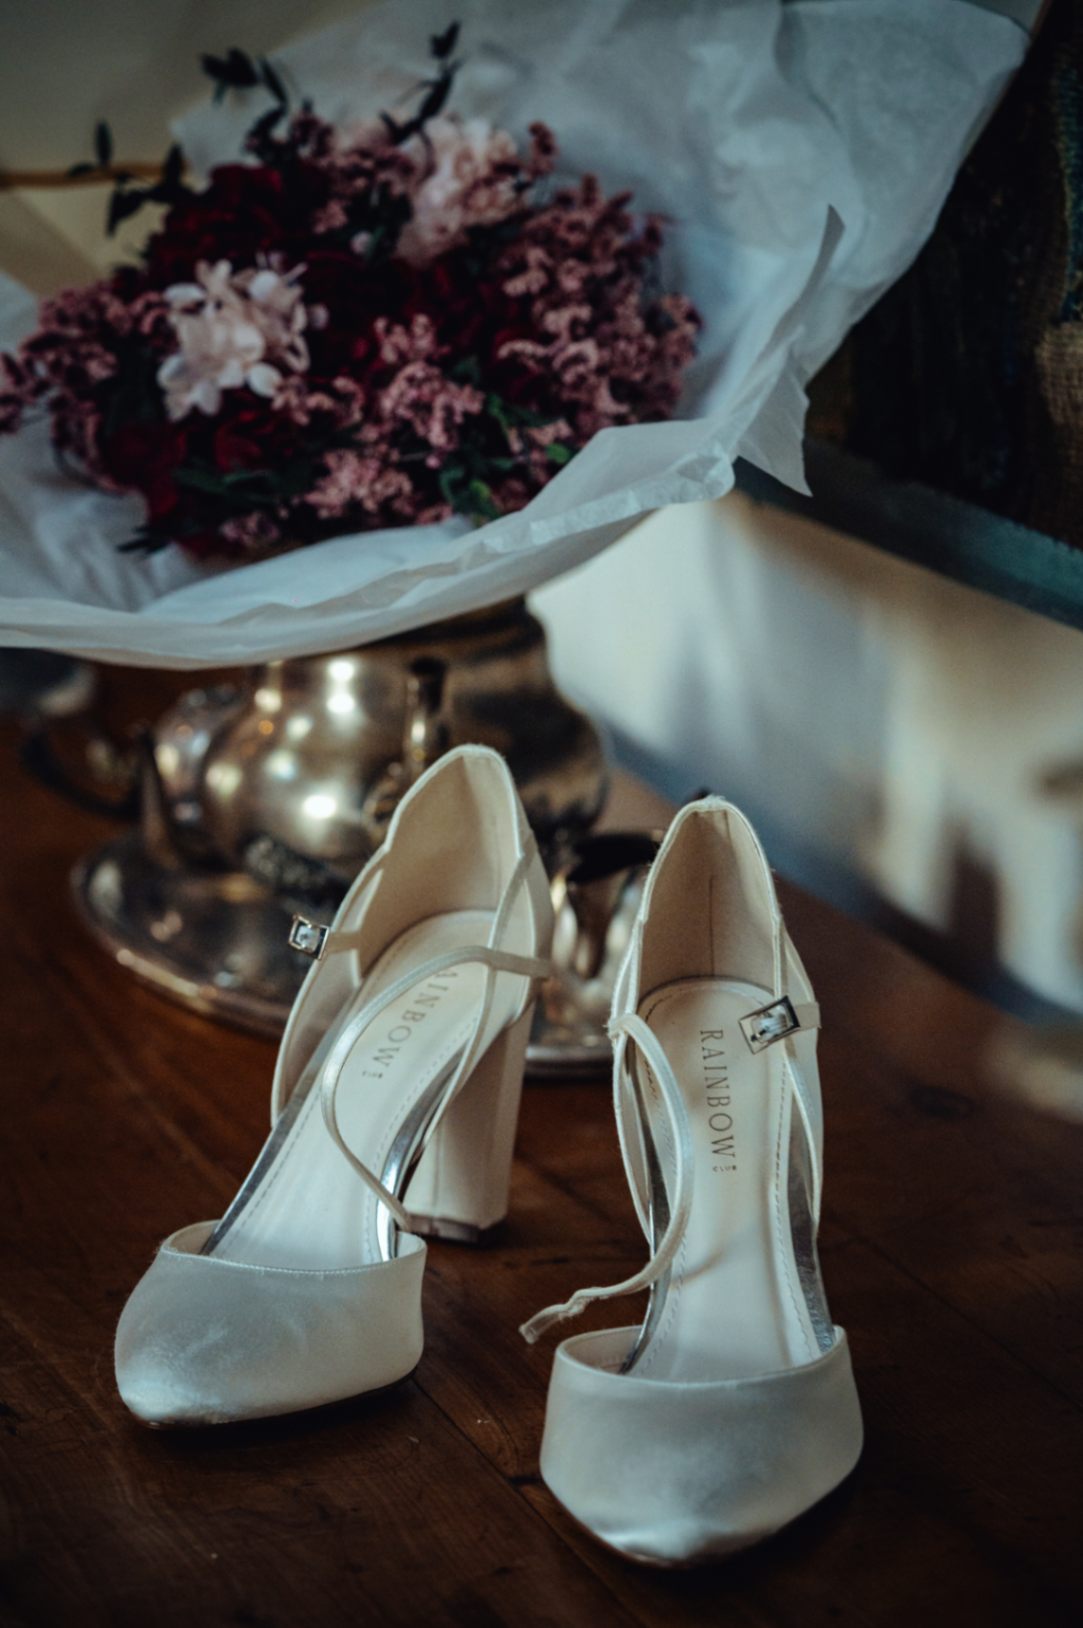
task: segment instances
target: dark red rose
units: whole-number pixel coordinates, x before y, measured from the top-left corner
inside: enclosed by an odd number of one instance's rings
[[[206,190],[184,199],[171,209],[159,231],[149,239],[146,251],[147,274],[155,287],[190,279],[199,261],[215,262],[226,258],[236,266],[253,265],[259,256],[288,249],[292,229],[296,229],[300,200],[284,198],[282,177],[275,171],[262,166],[226,165],[213,170]],[[306,197],[302,205],[306,217],[312,204]]]
[[[235,163],[217,166],[210,173],[207,187],[191,202],[209,209],[220,209],[235,214],[258,207],[264,207],[273,210],[283,197],[283,178],[279,172],[266,166]]]
[[[212,451],[215,467],[222,472],[260,468],[265,464],[267,457],[267,440],[260,438],[258,418],[256,414],[249,415],[249,422],[244,422],[246,415],[240,414],[235,421],[219,424],[213,433]]]
[[[175,483],[175,473],[187,453],[188,435],[184,425],[164,422],[130,423],[121,426],[102,446],[103,463],[110,476],[123,486],[141,492],[146,500],[150,518],[156,519],[173,512],[181,498],[181,492]]]

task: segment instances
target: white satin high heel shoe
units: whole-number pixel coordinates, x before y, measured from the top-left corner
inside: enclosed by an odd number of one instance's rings
[[[784,928],[767,859],[747,819],[722,798],[705,798],[677,814],[649,876],[612,1007],[617,1128],[636,1209],[653,1252],[645,1269],[613,1287],[585,1289],[523,1325],[528,1341],[594,1301],[650,1289],[643,1324],[566,1339],[554,1360],[541,1455],[542,1478],[575,1518],[603,1543],[637,1560],[675,1566],[716,1558],[763,1539],[802,1513],[840,1483],[860,1457],[863,1429],[845,1334],[828,1315],[816,1252],[822,1164],[822,1114],[816,1056],[819,1015],[804,968]]]
[[[384,1387],[411,1372],[422,1350],[421,1288],[426,1249],[419,1233],[473,1240],[504,1217],[525,1054],[537,982],[547,974],[552,915],[547,879],[509,771],[495,751],[467,745],[445,755],[409,790],[393,816],[384,846],[354,882],[330,929],[297,919],[290,942],[315,957],[283,1037],[272,1092],[270,1137],[223,1219],[187,1227],[166,1240],[122,1312],[116,1339],[116,1378],[122,1398],[138,1418],[156,1425],[224,1422],[301,1410]]]

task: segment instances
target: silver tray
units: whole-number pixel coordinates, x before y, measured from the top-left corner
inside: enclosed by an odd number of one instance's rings
[[[146,985],[187,1008],[271,1039],[280,1037],[308,963],[288,947],[287,936],[293,909],[245,872],[203,870],[161,861],[148,851],[140,832],[128,832],[106,844],[77,866],[71,878],[76,908],[91,933],[118,963]],[[615,874],[599,854],[626,861],[647,852],[652,839],[645,833],[608,833],[579,840],[553,878],[557,924],[553,954],[559,970],[541,991],[527,1061],[528,1073],[539,1078],[571,1077],[607,1072],[611,1055],[605,1024],[617,965],[625,947],[646,866],[625,862]]]

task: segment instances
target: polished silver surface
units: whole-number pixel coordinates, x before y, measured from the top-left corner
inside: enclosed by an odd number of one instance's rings
[[[0,712],[15,715],[22,725],[21,764],[47,786],[90,812],[116,817],[131,817],[135,809],[133,760],[129,742],[108,722],[98,670],[84,661],[45,651],[15,649],[0,651]]]
[[[253,878],[237,871],[214,871],[166,863],[149,851],[142,834],[134,830],[107,843],[76,868],[72,879],[76,907],[98,941],[134,976],[180,1004],[270,1038],[280,1036],[307,963],[287,946],[292,907],[275,899]]]
[[[608,1070],[612,1053],[605,1030],[613,985],[657,836],[647,832],[591,833],[608,780],[601,743],[593,724],[555,691],[547,663],[543,629],[519,600],[358,651],[267,665],[237,684],[192,690],[180,699],[138,745],[142,829],[109,843],[80,866],[73,881],[80,910],[95,935],[132,974],[184,1005],[259,1033],[279,1035],[304,975],[305,962],[288,947],[294,917],[330,919],[348,882],[379,844],[398,799],[431,762],[459,739],[489,742],[507,757],[552,871],[555,909],[554,976],[542,987],[527,1062],[531,1074],[559,1075]]]
[[[200,792],[204,761],[215,737],[243,710],[246,698],[245,687],[239,683],[199,687],[186,692],[159,718],[149,736],[153,762],[163,798],[179,839],[199,855],[207,853],[210,846],[203,824]]]
[[[602,742],[591,721],[557,692],[549,672],[543,629],[520,599],[353,651],[264,665],[235,684],[195,689],[184,695],[134,747],[133,760],[141,791],[139,833],[116,839],[80,866],[74,880],[79,909],[99,940],[136,976],[185,1005],[264,1034],[280,1033],[306,968],[287,943],[294,914],[331,918],[349,882],[379,845],[399,798],[433,760],[459,741],[490,743],[507,758],[535,832],[550,855],[593,823],[605,798],[607,775]],[[542,1066],[563,1071],[608,1058],[608,1046],[590,1001],[580,1001],[578,986],[556,992],[540,1022]]]
[[[96,680],[94,671],[87,662],[52,652],[17,649],[0,650],[0,712],[16,714],[26,719],[50,719],[67,718],[87,711],[95,698]]]
[[[395,805],[426,767],[452,745],[471,741],[496,747],[508,761],[532,826],[543,845],[592,825],[604,801],[607,779],[602,743],[591,721],[558,694],[549,671],[543,629],[520,600],[395,638],[322,657],[267,663],[250,674],[243,703],[212,737],[199,766],[198,798],[203,826],[216,852],[232,866],[250,871],[278,892],[310,889],[314,880],[346,886],[381,842]]]
[[[612,1053],[606,1029],[616,977],[633,928],[645,874],[662,835],[652,831],[611,831],[585,834],[566,843],[554,867],[551,881],[555,919],[552,959],[555,972],[540,991],[528,1055],[529,1072],[539,1077],[609,1071]]]
[[[244,872],[193,866],[179,861],[166,833],[152,828],[152,833],[130,832],[108,843],[77,868],[72,880],[78,910],[97,940],[136,978],[178,1003],[267,1037],[280,1036],[309,962],[288,945],[295,909]],[[555,975],[541,986],[527,1058],[527,1072],[536,1077],[563,1077],[608,1071],[612,1054],[605,1028],[616,975],[632,926],[654,834],[643,832],[581,838],[553,881],[557,918],[554,946]],[[641,861],[623,864],[598,956],[600,916],[592,901],[586,913],[592,935],[590,958],[586,957],[576,902],[596,884],[607,886],[612,877],[587,879],[617,859]],[[578,885],[568,890],[567,871],[583,864]],[[576,973],[575,967],[594,969],[588,978]]]

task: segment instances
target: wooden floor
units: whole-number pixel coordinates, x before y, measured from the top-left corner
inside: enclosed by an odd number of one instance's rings
[[[789,888],[784,903],[826,1013],[822,1047],[829,1142],[823,1257],[835,1318],[849,1329],[869,1433],[865,1458],[847,1485],[784,1536],[722,1567],[677,1575],[638,1570],[593,1546],[557,1508],[536,1474],[550,1346],[528,1349],[515,1331],[523,1317],[583,1283],[619,1279],[644,1259],[620,1173],[605,1084],[531,1085],[526,1095],[511,1217],[498,1244],[482,1251],[434,1244],[426,1284],[427,1349],[415,1377],[391,1393],[310,1416],[207,1432],[151,1433],[133,1423],[113,1391],[111,1336],[123,1302],[160,1238],[183,1222],[220,1214],[263,1137],[273,1048],[172,1008],[135,985],[86,940],[67,903],[67,869],[108,828],[30,784],[17,767],[10,733],[0,738],[0,1003],[7,1186],[0,1305],[5,1326],[0,1422],[6,1504],[2,1597],[5,1621],[65,1625],[481,1625],[715,1624],[745,1625],[1079,1624],[1082,1620],[1083,1134],[996,1102],[987,1083],[986,1049],[1004,1019],[892,946]]]

